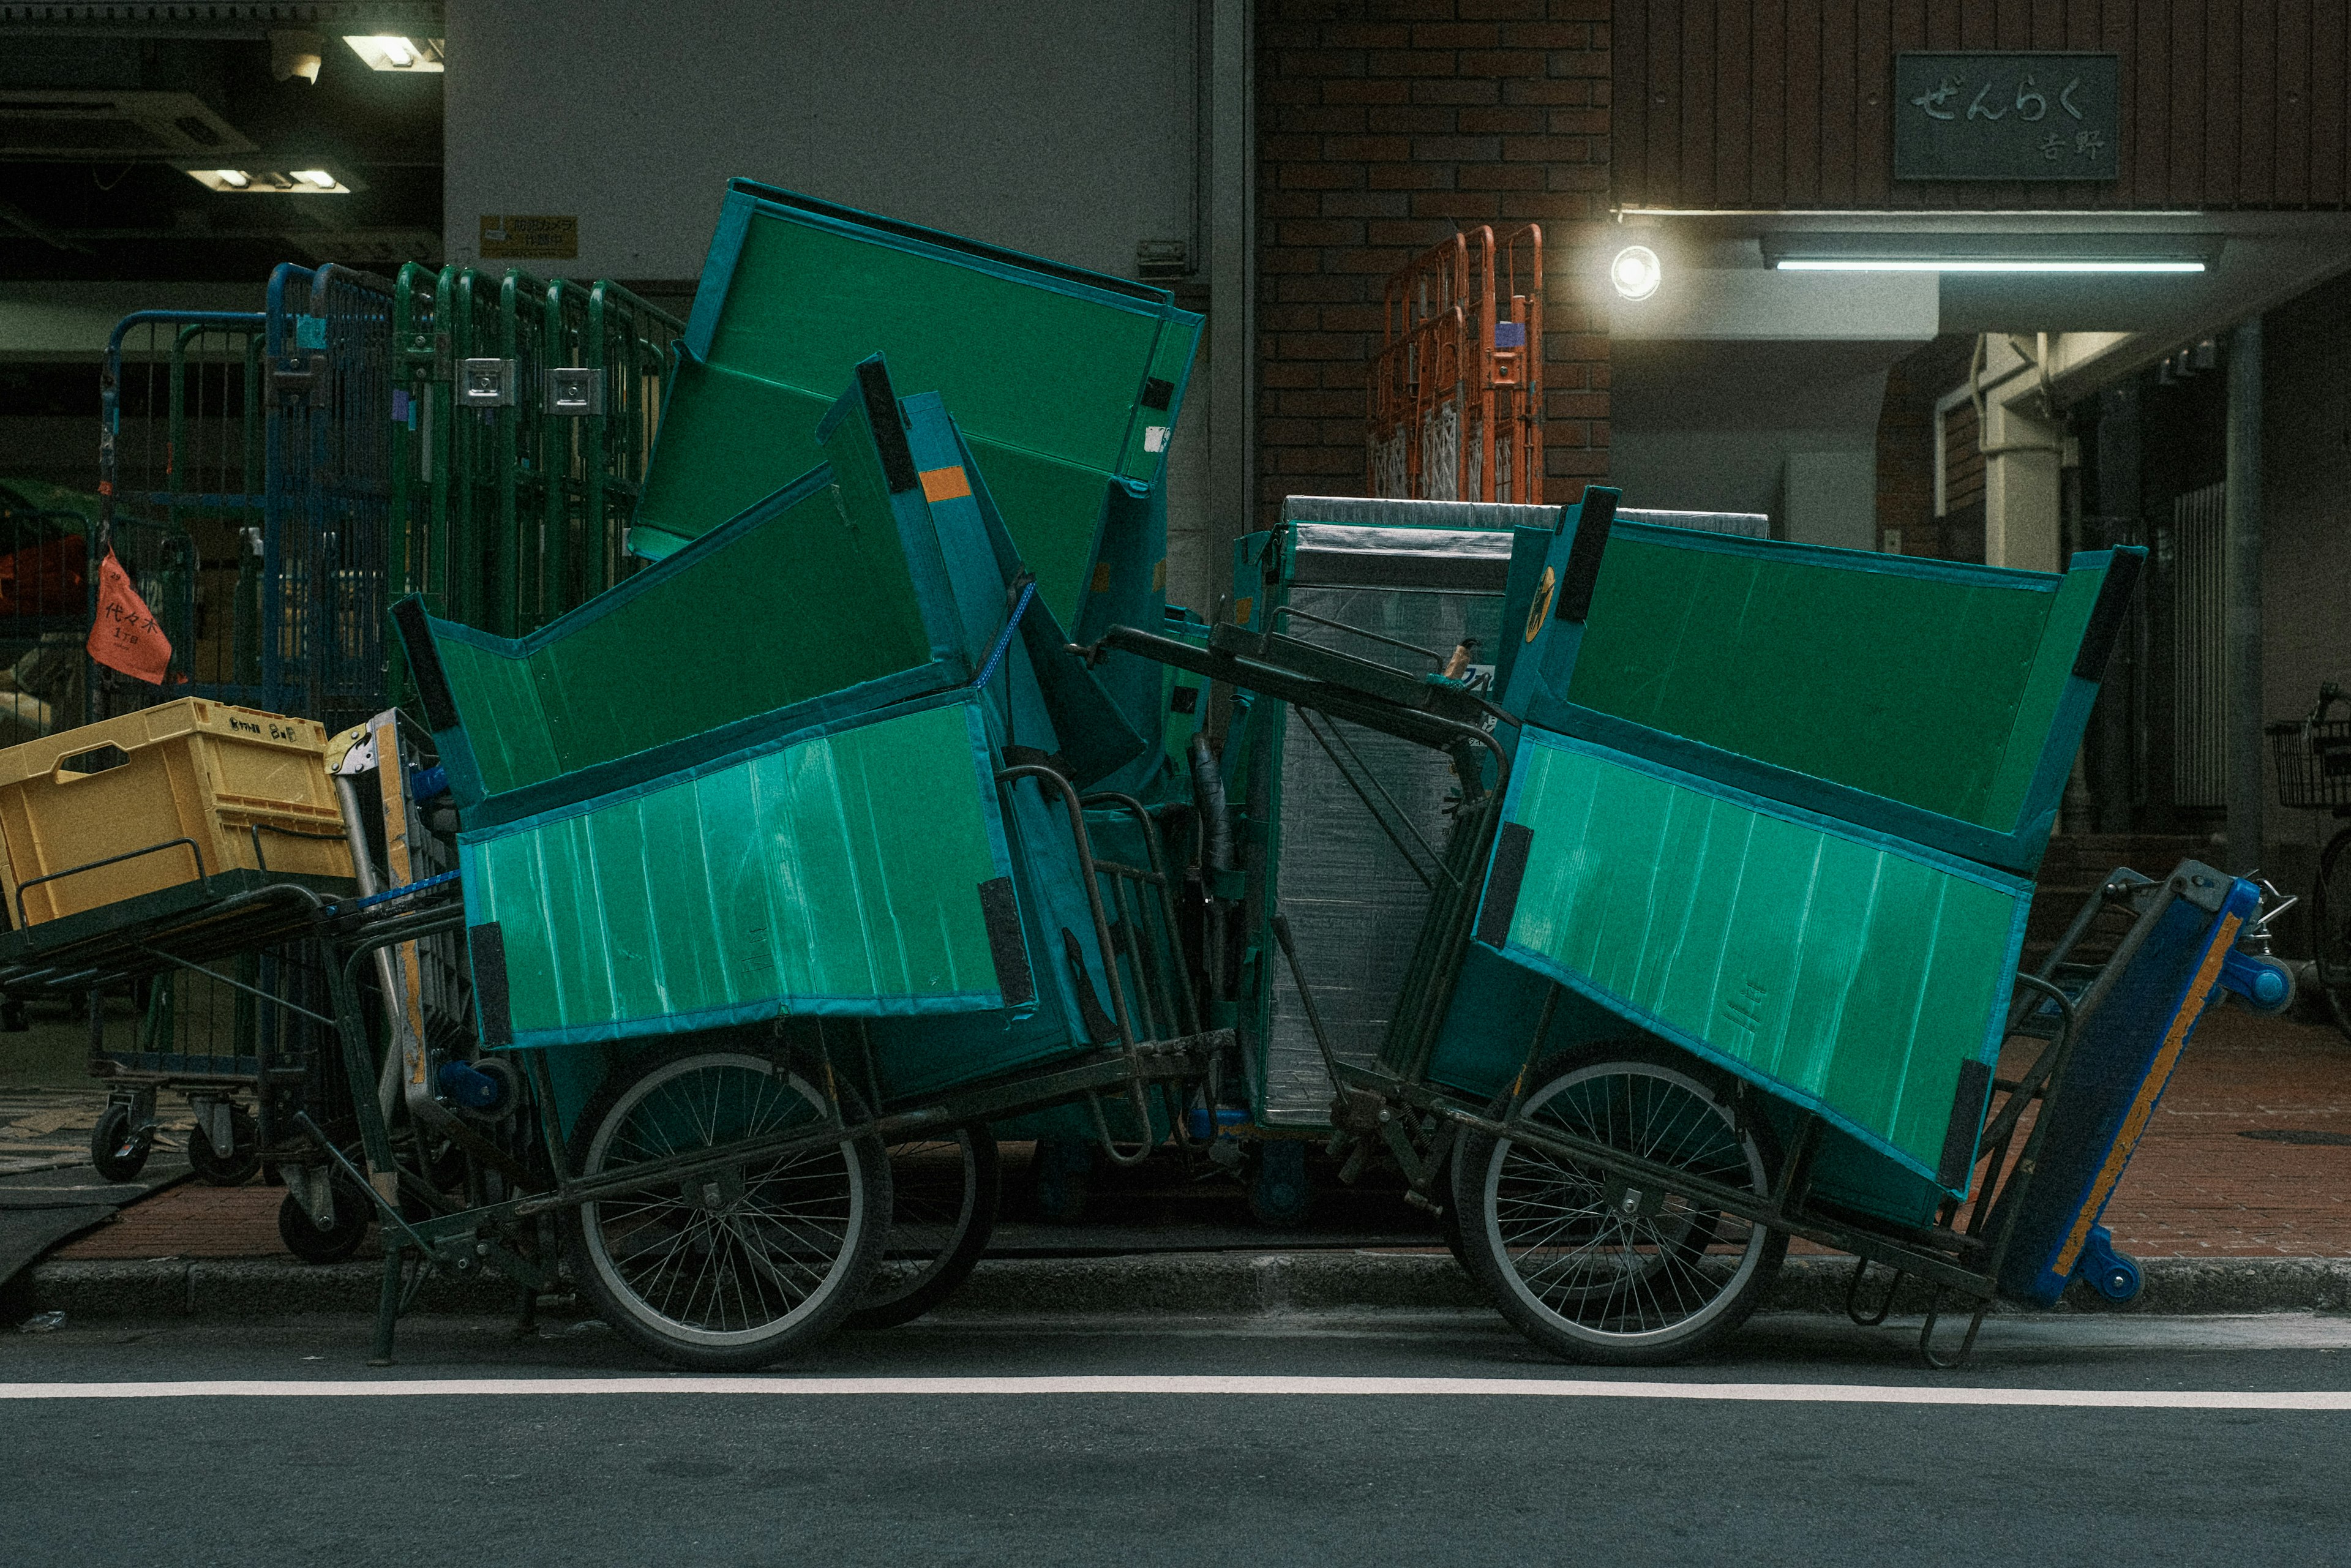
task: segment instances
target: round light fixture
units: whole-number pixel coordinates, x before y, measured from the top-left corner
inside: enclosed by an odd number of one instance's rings
[[[1610,279],[1620,296],[1629,301],[1645,300],[1656,293],[1662,280],[1662,265],[1656,254],[1647,246],[1634,244],[1620,250],[1610,265]]]

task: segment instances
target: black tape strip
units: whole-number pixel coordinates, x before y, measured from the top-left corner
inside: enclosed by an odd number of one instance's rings
[[[1073,777],[1073,770],[1065,754],[1046,752],[1040,748],[1015,744],[1003,747],[1001,756],[1006,767],[1042,767],[1066,778]]]
[[[1958,1189],[1966,1183],[1972,1165],[1992,1078],[1991,1066],[1980,1061],[1969,1060],[1960,1064],[1957,1091],[1941,1152],[1937,1176],[1938,1185],[1949,1189]]]
[[[485,1045],[495,1047],[511,1045],[514,1039],[509,1006],[507,967],[500,925],[494,921],[467,929],[474,995],[478,1014],[481,1040]]]
[[[860,362],[856,371],[869,422],[877,446],[888,491],[894,495],[914,489],[920,484],[904,423],[885,365],[878,357]]]
[[[1144,407],[1163,412],[1171,405],[1174,389],[1172,382],[1159,377],[1146,377],[1140,400]]]
[[[1581,623],[1586,620],[1615,510],[1615,493],[1589,486],[1583,499],[1578,525],[1557,595],[1555,615],[1560,619]]]
[[[396,602],[391,613],[404,646],[410,669],[430,729],[437,733],[457,728],[460,721],[441,661],[432,639],[422,599],[412,596]]]
[[[2095,683],[2102,681],[2105,668],[2119,635],[2138,580],[2144,558],[2138,551],[2116,552],[2113,557],[2086,625],[2072,672],[2073,676]]]
[[[1068,927],[1061,930],[1067,959],[1071,974],[1082,1026],[1089,1043],[1105,1042],[1118,1038],[1117,1027],[1103,1009],[1092,987],[1081,943]]]
[[[1531,853],[1532,831],[1521,823],[1505,822],[1499,830],[1493,865],[1488,883],[1475,934],[1478,940],[1499,949],[1506,945]]]
[[[1008,1008],[1025,1006],[1034,998],[1035,992],[1011,879],[999,877],[977,884],[977,893],[991,956],[1005,1004]]]

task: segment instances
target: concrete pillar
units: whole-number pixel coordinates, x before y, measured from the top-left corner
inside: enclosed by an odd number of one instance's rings
[[[2242,875],[2260,868],[2263,853],[2263,823],[2267,797],[2264,764],[2262,665],[2262,322],[2258,315],[2237,327],[2231,335],[2227,365],[2225,640],[2227,652],[2227,808],[2228,869]]]
[[[1204,577],[1212,587],[1208,601],[1193,606],[1202,615],[1214,614],[1214,596],[1228,590],[1230,540],[1251,527],[1256,497],[1257,358],[1255,320],[1256,158],[1253,102],[1254,0],[1205,0],[1211,6],[1207,60],[1209,143],[1207,190],[1210,301],[1207,337],[1209,473],[1205,538],[1211,554]]]
[[[2027,390],[2033,384],[2029,374],[1995,390],[1987,400],[1985,427],[1980,437],[1986,451],[1985,546],[1987,563],[2044,572],[2061,570],[2061,425],[2038,416],[2038,400]],[[2005,397],[2017,397],[2016,404],[2002,401]]]
[[[2134,823],[2137,738],[2133,723],[2133,686],[2138,677],[2137,637],[2126,628],[2108,662],[2091,727],[2092,773],[2099,832],[2126,832]],[[2138,543],[2142,528],[2140,400],[2137,383],[2126,382],[2102,392],[2097,442],[2096,546]]]

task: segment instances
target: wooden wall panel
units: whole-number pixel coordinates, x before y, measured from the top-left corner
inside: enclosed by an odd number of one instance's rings
[[[2341,208],[2351,204],[2351,15],[2345,0],[1614,0],[1614,198],[1625,206],[1750,209]],[[1891,179],[1893,57],[1915,49],[2108,50],[2121,57],[2121,178],[2114,183],[1897,183]]]

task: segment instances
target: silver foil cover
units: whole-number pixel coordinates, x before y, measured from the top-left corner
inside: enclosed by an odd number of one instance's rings
[[[1434,877],[1450,824],[1445,807],[1458,786],[1447,756],[1326,717],[1288,710],[1280,734],[1275,905],[1287,918],[1327,1033],[1343,1060],[1369,1063],[1378,1052],[1429,901],[1429,891],[1344,776],[1336,758],[1374,779],[1394,805],[1390,824],[1425,873]],[[1484,591],[1292,583],[1287,601],[1308,613],[1446,654],[1466,638],[1478,638],[1477,667],[1489,672],[1502,603],[1508,536],[1489,535],[1502,541],[1502,552],[1485,557],[1490,587]],[[1276,966],[1264,1062],[1265,1120],[1279,1124],[1327,1124],[1333,1090],[1287,966]],[[1403,651],[1300,619],[1283,628],[1300,638],[1405,666],[1412,662]]]

